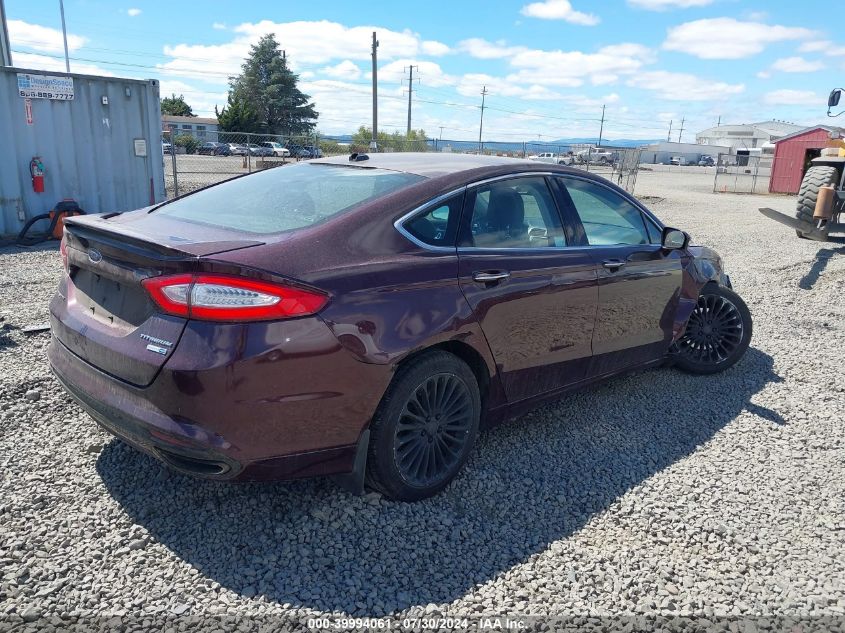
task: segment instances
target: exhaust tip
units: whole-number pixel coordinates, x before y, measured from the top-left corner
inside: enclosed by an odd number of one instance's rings
[[[227,474],[231,469],[230,465],[223,461],[199,459],[179,454],[158,447],[154,450],[162,460],[175,469],[182,472],[202,477],[215,477]]]

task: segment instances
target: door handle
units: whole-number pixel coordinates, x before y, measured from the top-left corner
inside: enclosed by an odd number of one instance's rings
[[[507,271],[491,271],[487,272],[477,272],[473,273],[473,277],[474,281],[484,283],[494,283],[509,278],[511,274]]]
[[[625,262],[617,259],[611,260],[606,260],[602,262],[602,266],[606,269],[612,272],[618,271],[627,264]]]

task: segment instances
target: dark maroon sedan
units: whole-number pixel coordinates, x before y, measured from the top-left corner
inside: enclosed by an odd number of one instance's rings
[[[180,471],[213,479],[252,480],[338,475],[345,484],[361,489],[365,483],[394,499],[417,500],[439,492],[458,473],[472,449],[480,425],[491,424],[571,390],[620,373],[669,360],[687,371],[709,374],[732,366],[748,348],[752,325],[748,308],[733,291],[716,252],[688,245],[687,234],[664,226],[633,197],[601,178],[573,169],[500,158],[436,154],[384,154],[312,161],[239,178],[145,210],[68,219],[62,249],[66,273],[51,304],[52,342],[48,353],[54,372],[70,394],[108,431]]]

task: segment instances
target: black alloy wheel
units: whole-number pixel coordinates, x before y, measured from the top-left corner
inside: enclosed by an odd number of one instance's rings
[[[431,376],[418,386],[407,401],[400,415],[394,440],[394,459],[402,478],[409,484],[416,487],[425,487],[437,482],[457,464],[469,437],[469,431],[472,426],[473,407],[469,388],[457,375],[443,373]]]
[[[409,361],[398,369],[372,420],[367,462],[366,484],[380,491],[388,498],[400,501],[416,501],[436,494],[448,485],[461,469],[471,453],[477,436],[481,410],[481,397],[476,376],[466,363],[453,354],[435,349]]]
[[[695,373],[715,373],[728,368],[738,361],[745,352],[750,342],[752,326],[751,316],[747,307],[740,297],[730,289],[721,286],[709,285],[702,290],[695,308],[690,316],[685,330],[674,346],[676,364],[682,369]]]

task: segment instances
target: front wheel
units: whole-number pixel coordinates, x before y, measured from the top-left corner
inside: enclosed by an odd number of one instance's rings
[[[441,351],[435,351],[426,354],[399,369],[372,421],[367,470],[367,483],[391,499],[401,501],[417,501],[439,493],[456,476],[470,455],[477,435],[481,408],[479,390],[475,376],[468,366],[454,355]]]
[[[743,356],[749,345],[752,334],[752,319],[749,309],[739,295],[726,287],[709,284],[702,289],[696,306],[689,319],[684,333],[673,346],[675,365],[685,371],[697,374],[710,374],[720,372],[732,366]]]

